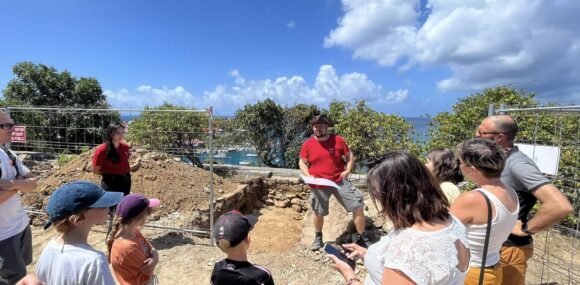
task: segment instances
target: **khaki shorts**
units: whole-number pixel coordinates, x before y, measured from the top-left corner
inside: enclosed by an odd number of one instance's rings
[[[528,245],[520,246],[503,246],[500,251],[501,259],[501,264],[503,271],[504,276],[502,284],[517,285],[525,285],[525,277],[527,269],[527,262],[533,255],[533,243]]]
[[[340,190],[331,187],[327,188],[311,188],[311,194],[310,201],[312,210],[318,215],[325,216],[329,214],[329,199],[333,194],[338,201],[349,213],[364,207],[363,198],[364,196],[362,191],[358,189],[345,179],[337,185],[342,188]]]
[[[501,285],[503,278],[503,274],[501,266],[498,264],[497,266],[485,268],[483,282],[484,285]],[[470,267],[465,279],[464,284],[467,285],[479,285],[479,279],[481,270],[480,267]]]

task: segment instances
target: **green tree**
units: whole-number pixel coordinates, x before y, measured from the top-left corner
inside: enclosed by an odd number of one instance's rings
[[[412,140],[413,126],[402,117],[398,115],[390,115],[374,111],[363,99],[354,105],[344,102],[335,101],[330,104],[328,113],[330,118],[335,123],[334,132],[344,137],[354,155],[358,165],[367,160],[374,157],[379,156],[391,150],[408,150],[414,154],[418,154],[419,148]]]
[[[214,117],[213,125],[214,129],[218,130],[222,130],[222,134],[215,136],[214,143],[214,148],[222,148],[234,146],[246,146],[246,141],[242,134],[238,130],[235,124],[234,118],[230,117]]]
[[[15,102],[19,102],[26,105],[35,106],[87,107],[94,107],[105,108],[109,107],[100,85],[96,79],[92,78],[83,78],[77,79],[71,75],[68,71],[59,72],[53,67],[49,67],[42,64],[37,65],[30,62],[22,62],[16,64],[12,70],[15,76],[7,85],[3,92],[4,96],[8,101]]]
[[[297,168],[300,148],[305,139],[309,136],[311,132],[308,125],[309,120],[316,114],[321,113],[317,106],[311,105],[299,104],[289,108],[283,108],[270,99],[266,99],[253,105],[247,104],[242,110],[238,110],[235,115],[235,121],[238,128],[242,130],[243,137],[247,139],[256,149],[260,161],[265,165],[272,167],[276,167]]]
[[[469,138],[473,138],[476,130],[480,123],[488,115],[488,108],[490,104],[494,104],[498,106],[503,105],[514,107],[532,107],[537,106],[533,93],[528,93],[508,87],[503,86],[499,87],[486,89],[479,93],[460,99],[458,103],[454,104],[452,108],[453,112],[443,112],[434,116],[430,124],[430,134],[431,140],[427,145],[428,148],[443,147],[453,148],[459,143]]]
[[[299,104],[284,110],[285,121],[284,119],[284,135],[282,140],[284,155],[284,167],[289,168],[298,168],[299,156],[300,150],[303,143],[312,133],[309,123],[312,117],[313,117],[321,112],[319,108],[314,105]]]
[[[15,76],[7,85],[3,92],[6,106],[33,106],[40,107],[53,106],[65,108],[75,107],[80,108],[94,108],[105,109],[110,107],[99,83],[95,78],[88,78],[82,77],[78,79],[72,76],[67,70],[60,72],[54,68],[41,64],[34,64],[30,62],[16,63],[12,70]],[[75,148],[84,143],[99,143],[103,136],[103,130],[112,122],[119,121],[119,114],[115,112],[73,112],[65,110],[59,111],[45,111],[31,110],[10,113],[17,124],[27,125],[27,140],[31,142],[28,146],[33,146],[35,150],[56,146],[61,151],[80,151]]]
[[[145,147],[164,151],[169,153],[180,154],[193,154],[193,149],[183,142],[190,140],[199,139],[207,142],[209,134],[206,133],[208,125],[208,119],[207,115],[197,112],[193,112],[179,111],[187,108],[165,103],[158,107],[147,107],[144,112],[130,124],[127,139],[132,142]],[[175,112],[169,111],[174,110]]]
[[[244,136],[255,148],[257,152],[258,158],[264,165],[271,167],[278,167],[280,158],[284,155],[283,153],[282,142],[284,134],[284,127],[282,122],[284,121],[284,110],[270,98],[252,105],[247,103],[243,109],[236,111],[235,116],[236,124],[243,132]]]

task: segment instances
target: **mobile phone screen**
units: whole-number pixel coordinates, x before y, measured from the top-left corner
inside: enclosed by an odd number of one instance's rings
[[[349,265],[350,267],[354,269],[356,264],[355,260],[350,259],[343,253],[339,250],[331,245],[327,243],[325,243],[323,249],[327,254],[330,254],[335,256]]]

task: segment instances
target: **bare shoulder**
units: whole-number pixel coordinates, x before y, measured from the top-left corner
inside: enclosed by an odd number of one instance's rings
[[[473,190],[472,191],[464,192],[459,195],[454,202],[453,205],[457,204],[462,206],[463,207],[469,207],[479,205],[483,200],[484,199],[482,195],[479,191]]]

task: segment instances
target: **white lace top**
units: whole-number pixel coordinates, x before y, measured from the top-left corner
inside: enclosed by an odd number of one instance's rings
[[[368,272],[365,282],[366,285],[381,284],[384,268],[399,270],[418,285],[429,284],[463,284],[466,273],[457,268],[458,264],[458,253],[455,242],[460,241],[465,247],[469,248],[466,229],[461,222],[452,216],[452,223],[447,227],[438,231],[424,232],[409,228],[391,231],[378,242],[369,247],[365,259],[365,266]]]

